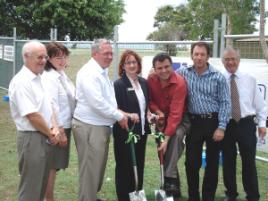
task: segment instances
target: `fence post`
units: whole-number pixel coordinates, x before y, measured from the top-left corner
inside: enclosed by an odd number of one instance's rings
[[[50,31],[50,39],[52,42],[53,38],[53,34],[54,36],[53,32],[53,28],[51,28]]]
[[[226,20],[227,16],[224,12],[222,15],[221,26],[221,38],[220,53],[220,57],[222,56],[225,46],[225,40],[224,36],[226,31]]]
[[[214,27],[213,42],[213,56],[214,58],[218,57],[218,46],[219,48],[218,43],[218,35],[219,25],[219,21],[220,20],[216,19],[214,21]]]
[[[13,27],[13,73],[12,73],[14,78],[15,75],[16,73],[16,44],[17,46],[16,42],[17,36],[16,31],[16,27]]]
[[[118,71],[119,55],[118,41],[119,37],[118,30],[118,26],[117,24],[114,28],[114,69],[113,80],[116,80],[118,77]]]
[[[52,41],[56,41],[57,39],[57,28],[51,28],[50,31],[50,40]]]
[[[57,27],[55,25],[54,32],[54,40],[57,41],[57,35],[58,31],[57,33]]]

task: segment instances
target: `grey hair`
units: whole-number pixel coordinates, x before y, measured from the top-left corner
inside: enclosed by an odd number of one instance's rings
[[[91,46],[91,53],[97,52],[100,51],[101,45],[106,44],[110,44],[112,43],[108,40],[104,38],[100,38],[102,39],[94,39],[93,44]]]
[[[223,62],[224,60],[224,54],[228,52],[235,52],[237,56],[238,60],[240,60],[240,51],[239,50],[229,46],[225,48],[223,52],[222,56],[221,60],[222,59]]]
[[[24,63],[25,61],[25,56],[27,55],[31,55],[33,53],[33,49],[35,49],[32,47],[38,47],[42,46],[45,47],[44,44],[43,44],[37,40],[32,40],[30,41],[25,43],[22,48],[22,56]]]

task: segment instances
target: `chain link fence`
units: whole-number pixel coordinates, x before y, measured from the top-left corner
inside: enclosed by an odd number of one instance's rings
[[[4,89],[7,89],[9,84],[9,82],[13,75],[14,71],[14,40],[13,38],[5,37],[0,37],[0,87]]]
[[[131,49],[136,51],[142,58],[144,57],[153,56],[159,52],[163,52],[164,51],[175,57],[190,57],[190,47],[192,43],[197,41],[149,41],[147,42],[113,42],[114,52],[114,59],[112,65],[110,69],[111,77],[114,81],[117,77],[117,66],[121,53],[126,49]],[[21,52],[23,46],[28,40],[16,40],[12,37],[0,37],[0,88],[7,89],[10,81],[15,74],[20,69],[23,64]],[[233,39],[233,46],[241,51],[241,58],[263,59],[263,55],[257,36],[248,38],[249,36],[238,35],[240,36],[226,36],[225,38]],[[58,41],[63,43],[78,57],[80,57],[79,53],[86,54],[87,56],[87,60],[89,59],[91,54],[90,50],[92,41]],[[211,49],[213,49],[213,41],[205,41],[211,45]],[[71,58],[77,60],[80,66],[79,59],[76,59],[74,56]],[[46,43],[50,41],[40,41]]]

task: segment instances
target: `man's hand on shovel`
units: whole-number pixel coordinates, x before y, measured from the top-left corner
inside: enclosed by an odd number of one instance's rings
[[[162,149],[164,155],[165,153],[167,148],[168,142],[170,137],[169,136],[165,136],[165,140],[162,142],[160,142],[157,149],[159,150],[157,151],[161,151]]]

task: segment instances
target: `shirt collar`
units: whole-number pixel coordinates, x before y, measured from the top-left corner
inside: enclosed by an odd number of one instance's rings
[[[47,72],[51,72],[52,76],[55,76],[53,77],[58,78],[62,76],[63,74],[63,73],[58,71],[54,69],[51,69]]]
[[[169,82],[170,84],[179,82],[177,81],[175,72],[172,72],[171,76],[170,74]]]
[[[23,64],[22,70],[26,76],[27,77],[31,80],[33,80],[37,78],[40,78],[40,74],[37,75],[30,70],[29,68],[24,65]]]
[[[170,76],[169,81],[168,79],[168,84],[178,83],[176,82],[178,82],[176,78],[176,73],[173,71]],[[157,74],[155,73],[154,73],[150,75],[153,79],[159,81],[160,84],[160,80]]]
[[[234,73],[233,73],[235,76],[237,78],[241,77],[241,70],[240,72],[238,68],[237,71]],[[225,69],[228,80],[229,79],[230,79],[232,74],[232,73],[231,73],[226,70]]]
[[[213,66],[208,63],[207,62],[208,67],[202,74],[202,75],[211,73],[218,72]],[[190,71],[190,70],[195,72],[194,65],[187,67],[188,70]]]
[[[105,76],[108,76],[108,68],[103,69],[93,57],[91,60],[91,61],[94,65],[95,67],[96,65],[96,70],[101,74]]]

